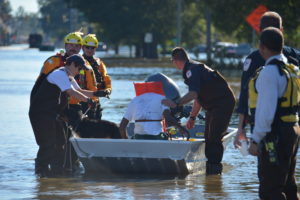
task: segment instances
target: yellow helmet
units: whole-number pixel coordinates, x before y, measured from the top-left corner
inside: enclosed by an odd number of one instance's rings
[[[65,36],[64,41],[65,44],[78,44],[82,45],[82,39],[81,35],[83,35],[83,33],[78,31],[79,32],[75,32],[69,33],[69,34]]]
[[[83,45],[87,46],[98,47],[98,41],[95,34],[90,34],[86,35],[83,39]]]

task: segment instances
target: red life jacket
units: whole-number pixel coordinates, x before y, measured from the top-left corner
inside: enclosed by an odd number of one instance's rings
[[[143,95],[141,94],[148,93],[154,93],[159,94],[165,96],[165,94],[163,88],[163,83],[161,82],[145,82],[143,83],[134,83],[135,90],[136,92],[136,96]]]

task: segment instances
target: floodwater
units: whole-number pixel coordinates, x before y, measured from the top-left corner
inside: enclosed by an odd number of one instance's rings
[[[19,46],[0,49],[0,104],[1,108],[0,117],[0,199],[179,199],[237,199],[258,199],[258,181],[256,173],[256,158],[251,156],[244,157],[234,148],[231,142],[227,148],[223,158],[224,172],[221,176],[207,176],[199,174],[191,174],[185,177],[141,176],[111,176],[87,177],[83,175],[61,178],[37,178],[34,173],[34,160],[37,151],[37,147],[28,117],[29,95],[35,80],[45,59],[54,54],[54,52],[40,52],[35,49],[29,49]],[[181,80],[180,72],[173,67],[169,68],[161,68],[153,66],[153,68],[133,68],[129,67],[120,67],[108,68],[108,72],[112,79],[113,87],[113,92],[110,100],[101,100],[104,108],[103,118],[119,123],[121,119],[127,104],[135,94],[132,83],[142,81],[150,74],[156,72],[161,72],[174,79],[183,94],[188,90]],[[238,96],[239,78],[240,72],[227,72],[225,75]],[[298,186],[300,186],[300,165],[298,161],[296,172]],[[236,126],[236,117],[234,115],[231,126]]]

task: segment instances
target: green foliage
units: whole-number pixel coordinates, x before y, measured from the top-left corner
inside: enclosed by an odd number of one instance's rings
[[[59,0],[38,0],[39,6],[40,6],[41,22],[42,27],[45,33],[46,33],[51,37],[57,37],[61,39],[69,32],[69,13],[68,9],[67,4]]]
[[[10,18],[11,20],[11,8],[10,4],[8,0],[0,0],[0,17],[1,21],[0,23],[7,23]]]
[[[38,0],[38,3],[40,8],[41,20],[41,24],[45,34],[49,37],[55,38],[58,40],[62,41],[65,35],[69,33],[80,29],[83,25],[85,23],[81,13],[74,9],[71,9],[69,5],[65,2],[60,0]]]
[[[212,11],[212,15],[214,26],[220,31],[224,33],[240,40],[247,39],[249,42],[251,39],[251,35],[252,29],[245,20],[248,15],[258,6],[262,4],[266,6],[270,11],[274,11],[279,13],[283,20],[283,24],[284,28],[285,36],[287,43],[295,45],[299,44],[300,37],[296,38],[297,32],[299,33],[299,30],[297,26],[300,22],[300,1],[298,0],[254,0],[249,1],[245,0],[205,0],[206,5],[210,7]]]
[[[101,27],[101,31],[98,30],[108,42],[119,44],[123,43],[132,44],[139,43],[144,37],[145,33],[149,32],[153,33],[157,42],[164,43],[166,39],[174,36],[175,28],[174,11],[176,4],[173,4],[174,0],[166,0],[162,1],[154,0],[141,1],[131,0],[112,0],[108,1],[104,0],[99,0],[95,1],[91,0],[78,0],[76,1],[66,0],[68,3],[82,11],[89,22],[96,23]]]
[[[0,45],[7,45],[9,40],[8,34],[9,32],[9,28],[8,24],[10,19],[11,19],[11,9],[9,1],[5,0],[0,0]]]
[[[145,33],[151,32],[153,34],[155,43],[163,46],[161,47],[173,46],[176,44],[177,18],[177,0],[75,0],[38,0],[44,28],[48,32],[55,37],[63,37],[66,33],[70,31],[70,8],[75,8],[82,12],[88,23],[87,27],[94,27],[93,31],[99,37],[106,42],[117,45],[122,44],[137,45],[142,46],[143,44]],[[273,10],[279,13],[283,19],[284,31],[287,43],[293,46],[299,45],[300,4],[300,0],[253,0],[249,1],[245,0],[181,0],[182,6],[182,45],[188,48],[192,47],[200,43],[206,43],[206,28],[204,14],[206,9],[210,9],[212,16],[212,41],[216,40],[238,42],[250,42],[252,38],[252,27],[244,20],[258,5],[263,4],[267,6],[269,10]],[[81,21],[78,22],[79,27],[83,25]]]
[[[203,9],[202,4],[193,2],[189,3],[185,3],[184,6],[182,18],[183,20],[182,38],[183,46],[188,47],[186,48],[191,48],[195,46],[195,44],[206,43],[206,31],[205,22],[203,14]]]

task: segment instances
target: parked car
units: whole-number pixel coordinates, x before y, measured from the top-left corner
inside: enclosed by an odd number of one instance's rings
[[[205,53],[207,49],[207,46],[204,44],[200,44],[196,46],[191,49],[191,52],[198,53]]]
[[[107,45],[103,42],[99,42],[98,47],[96,51],[107,51],[108,50]]]
[[[243,57],[248,55],[252,52],[252,48],[250,44],[246,43],[241,43],[243,44],[239,44],[236,48],[236,53],[235,51],[236,57]]]
[[[191,59],[198,60],[204,60],[206,59],[206,55],[207,47],[205,44],[200,44],[188,50],[189,55]]]
[[[218,42],[214,45],[213,49],[214,55],[217,57],[235,57],[236,49],[237,46],[239,46],[235,43],[225,42]]]

